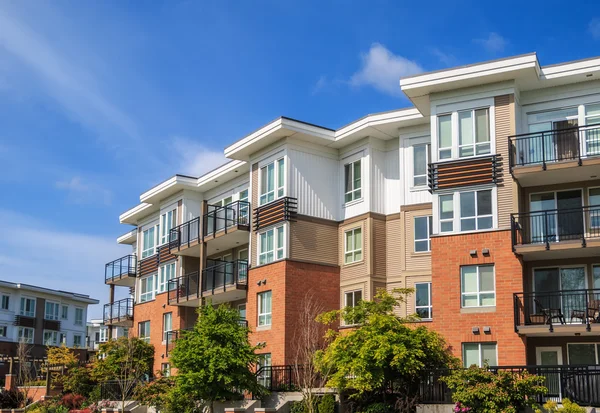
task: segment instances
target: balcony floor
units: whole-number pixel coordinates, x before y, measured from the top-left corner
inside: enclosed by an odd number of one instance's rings
[[[179,248],[175,247],[170,249],[170,253],[174,255],[181,256],[185,256],[200,257],[200,242],[196,239],[189,243],[185,243],[179,246]]]
[[[133,275],[123,274],[119,279],[119,276],[114,276],[116,277],[106,279],[105,282],[106,285],[111,285],[127,287],[131,287],[135,286],[136,278],[135,274]]]
[[[560,162],[551,162],[546,164],[546,170],[543,170],[542,163],[538,164],[522,166],[515,166],[512,171],[514,178],[518,181],[521,186],[525,187],[560,184],[565,183],[598,179],[600,176],[600,157],[582,158],[582,165],[578,166],[578,160],[572,160]]]
[[[234,226],[227,228],[227,232],[222,230],[214,234],[206,235],[205,240],[207,247],[207,256],[210,256],[219,253],[219,251],[224,251],[249,242],[249,226]]]
[[[225,302],[229,302],[244,299],[246,296],[246,289],[243,287],[239,287],[234,284],[223,286],[214,289],[216,290],[214,292],[210,291],[203,292],[203,297],[210,299],[213,304],[219,304]]]
[[[524,261],[550,260],[555,259],[564,259],[590,257],[595,257],[600,256],[600,238],[587,238],[585,248],[581,240],[572,240],[550,243],[547,251],[546,244],[542,243],[519,245],[515,245],[515,253],[522,256]]]

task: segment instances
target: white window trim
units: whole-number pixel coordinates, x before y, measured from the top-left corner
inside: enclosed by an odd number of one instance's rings
[[[273,299],[273,294],[271,289],[267,291],[258,292],[257,297],[258,306],[257,313],[257,327],[267,327],[272,325]],[[263,312],[262,305],[262,294],[267,294],[265,293],[270,293],[271,306],[271,312]],[[267,323],[261,324],[261,316],[270,316],[268,324]]]
[[[352,161],[345,162],[343,166],[343,188],[344,186],[343,195],[343,203],[346,205],[358,202],[364,198],[363,186],[364,178],[363,157]],[[346,191],[346,184],[345,186],[346,178],[345,173],[347,165],[351,165],[350,169],[352,176],[352,188],[350,191]],[[354,163],[360,163],[360,186],[356,188],[354,186]],[[354,198],[354,193],[360,190],[360,196]],[[346,201],[346,195],[352,194],[352,199]]]
[[[362,262],[364,261],[364,252],[363,247],[365,243],[364,240],[363,226],[359,226],[344,231],[344,254],[343,261],[344,265],[350,265]],[[357,249],[348,250],[347,239],[347,233],[352,232],[352,240],[354,240],[354,233],[357,229],[361,231],[361,247]],[[361,260],[354,260],[354,257],[357,252],[360,252],[361,256]],[[346,263],[346,255],[352,254],[352,261]]]
[[[158,247],[169,243],[169,238],[170,230],[177,226],[177,204],[170,208],[160,215],[158,228],[160,232],[159,241]],[[172,213],[172,224],[168,230],[166,225],[163,225],[163,218],[165,218],[164,224],[166,221],[166,217]],[[167,233],[162,233],[166,230]]]
[[[162,334],[163,332],[162,339],[163,343],[166,343],[167,333],[172,332],[173,330],[173,314],[172,312],[168,312],[168,313],[163,313],[162,322]],[[169,313],[171,318],[171,325],[169,330],[166,330],[165,327],[166,327],[165,324],[166,317]]]
[[[73,337],[73,343],[72,347],[75,348],[84,348],[85,346],[84,341],[81,334],[74,334]],[[79,337],[80,341],[79,345],[75,343],[77,337]]]
[[[138,337],[142,340],[148,343],[150,342],[150,335],[146,335],[142,336],[141,333],[141,328],[142,324],[145,325],[146,325],[147,322],[149,332],[148,330],[145,334],[151,332],[151,324],[149,320],[145,320],[138,323]]]
[[[84,308],[80,307],[75,307],[74,316],[74,325],[84,325],[85,321],[85,312]],[[79,322],[77,319],[77,314],[78,310],[81,310],[82,318],[83,319]]]
[[[8,325],[6,324],[0,324],[0,330],[4,328],[6,331],[6,333],[3,337],[0,333],[0,340],[4,339],[8,339]]]
[[[497,299],[495,265],[493,264],[476,264],[474,265],[465,265],[460,267],[460,292],[461,290],[460,302],[461,308],[485,308],[496,307],[497,303]],[[477,291],[464,293],[462,291],[462,269],[465,267],[477,267]],[[479,271],[480,267],[491,267],[492,269],[494,285],[494,290],[492,291],[480,291],[480,273]],[[480,299],[480,294],[490,294],[493,292],[494,296],[494,305],[479,305]],[[463,306],[463,295],[474,295],[476,294],[477,300],[478,305],[470,306]]]
[[[160,224],[153,224],[142,230],[140,243],[141,245],[141,259],[145,259],[151,257],[157,253],[160,245]],[[154,246],[144,251],[144,234],[151,229],[154,228]],[[144,254],[148,251],[152,252],[147,255]],[[160,222],[160,216],[159,219]]]
[[[287,194],[287,179],[288,175],[287,166],[288,164],[286,155],[280,155],[269,161],[259,165],[258,170],[258,202],[259,206],[266,205],[279,199],[284,198]],[[263,168],[266,168],[273,163],[274,171],[274,179],[273,200],[262,202],[261,198],[271,192],[262,193],[262,180]],[[283,183],[279,182],[278,162],[283,159]],[[279,190],[282,189],[283,191],[281,196],[279,196]]]
[[[431,252],[431,236],[433,232],[433,215],[422,215],[420,216],[413,216],[413,253],[418,254],[425,254]],[[416,239],[416,219],[422,219],[425,218],[427,223],[427,239]],[[417,246],[417,242],[421,242],[423,241],[427,241],[428,246],[427,250],[423,251],[417,251],[416,244]]]
[[[410,173],[411,179],[410,186],[410,190],[414,191],[428,189],[428,172],[429,164],[431,161],[431,143],[427,141],[428,142],[419,142],[411,143],[410,150]],[[426,152],[426,156],[425,175],[414,175],[415,165],[415,146],[425,146]],[[415,185],[415,178],[423,176],[425,177],[425,183],[421,185]]]
[[[140,278],[140,285],[138,299],[139,303],[143,303],[153,301],[156,296],[158,279],[158,275],[159,274],[156,273]],[[145,292],[143,292],[142,289],[143,282],[152,277],[152,290]],[[142,297],[144,295],[150,294],[150,298],[143,300]]]
[[[60,314],[61,320],[68,320],[69,308],[70,307],[66,304],[62,304],[60,307]],[[63,311],[66,307],[67,311],[66,317],[63,317],[64,313],[64,311]]]
[[[478,346],[479,358],[479,367],[483,367],[483,361],[482,344],[485,345],[495,345],[496,361],[498,364],[498,343],[496,342],[463,342],[461,348],[462,346],[461,352],[462,350],[462,362],[464,367],[465,357],[465,350],[464,345],[467,344],[477,345]],[[469,367],[471,366],[466,366]]]
[[[574,345],[582,345],[580,344],[589,345],[594,345],[595,349],[596,357],[596,364],[600,363],[600,351],[599,353],[600,342],[575,342],[571,343],[567,343],[567,363],[571,365],[570,358],[569,346]]]
[[[432,282],[428,281],[430,282],[418,282],[414,283],[415,291],[414,297],[415,295],[414,303],[415,313],[417,313],[417,309],[428,309],[430,317],[426,318],[421,318],[422,321],[429,321],[433,319],[432,316],[432,311],[433,307],[432,302]],[[427,306],[418,306],[417,303],[417,295],[416,291],[417,285],[422,285],[420,284],[424,284],[428,286],[428,295],[429,305]]]
[[[498,201],[497,186],[493,185],[484,185],[458,189],[451,191],[444,191],[433,193],[433,235],[465,234],[494,231],[498,229]],[[492,214],[492,228],[464,231],[460,231],[460,192],[470,192],[486,190],[491,190]],[[452,220],[453,224],[453,231],[441,232],[440,219],[440,202],[439,198],[444,195],[453,195],[453,207],[454,215]]]
[[[11,301],[11,295],[9,294],[1,294],[2,299],[3,301],[4,297],[7,297],[7,301],[8,305],[6,309],[1,307],[2,302],[0,300],[0,311],[10,311]]]
[[[267,265],[279,261],[286,259],[287,255],[288,235],[287,226],[284,222],[284,224],[277,224],[273,226],[267,228],[258,232],[256,240],[257,244],[257,254],[256,258],[258,265]],[[273,260],[269,262],[260,263],[260,259],[262,254],[266,254],[270,251],[261,252],[261,246],[260,237],[264,234],[272,230],[273,232],[273,236],[274,240],[273,245]],[[277,229],[279,228],[283,228],[283,246],[278,246]],[[282,252],[282,258],[277,258],[277,254],[280,249]]]
[[[361,294],[361,301],[364,300],[364,293],[363,289],[357,288],[359,289],[348,290],[343,292],[343,296],[344,298],[343,300],[344,304],[343,308],[345,309],[345,308],[349,307],[348,302],[348,295],[351,294],[352,296],[353,303],[352,308],[356,307],[355,297],[355,293],[360,292]],[[354,323],[347,323],[346,320],[342,319],[342,325],[347,326],[357,325]]]
[[[467,159],[480,156],[488,156],[492,154],[491,141],[491,134],[489,129],[491,124],[490,113],[489,107],[483,107],[475,108],[457,111],[459,118],[458,144],[458,155],[460,156],[460,149],[464,147],[471,147],[473,150],[473,155],[460,157],[462,159]],[[477,136],[476,119],[475,112],[483,109],[487,109],[488,123],[488,133],[490,140],[482,144],[482,143],[477,144]],[[473,143],[460,145],[460,113],[470,112],[471,118],[473,138]],[[478,145],[483,147],[483,144],[490,145],[490,152],[483,154],[476,154],[477,149]]]
[[[25,296],[21,296],[19,302],[19,314],[23,316],[30,317],[35,317],[37,309],[37,299],[32,297]],[[21,313],[21,303],[23,299],[28,300],[32,300],[34,304],[33,303],[33,307],[32,316],[31,314],[27,314],[25,308],[24,308]],[[44,311],[45,313],[45,308]]]
[[[45,302],[44,315],[44,319],[49,320],[60,320],[61,318],[61,314],[62,308],[60,304],[60,303],[53,301],[48,300]],[[57,309],[56,314],[50,314],[50,316],[47,312],[48,307],[47,309],[48,304],[54,306],[52,307]]]
[[[176,261],[171,262],[167,263],[160,266],[158,271],[157,278],[157,284],[155,287],[155,292],[154,296],[155,296],[161,293],[167,292],[168,288],[168,282],[173,279],[177,278],[177,270]],[[165,273],[164,283],[162,279],[163,271],[166,272],[167,267],[172,267],[171,278],[167,278],[167,274]]]
[[[48,346],[57,346],[60,344],[59,339],[59,333],[58,331],[48,330],[43,330],[43,345]],[[48,340],[47,342],[46,337],[47,334],[50,334],[52,339],[50,344],[48,344]]]
[[[19,336],[19,334],[22,330],[23,334],[26,331],[31,331],[31,340],[25,341],[23,342],[29,344],[33,344],[35,340],[35,329],[30,327],[19,327],[17,331],[17,342],[21,342],[21,340]]]

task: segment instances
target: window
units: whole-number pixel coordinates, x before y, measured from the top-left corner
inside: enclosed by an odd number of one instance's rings
[[[45,306],[45,319],[50,320],[58,320],[59,318],[59,304],[57,303],[46,301]]]
[[[7,337],[7,334],[8,328],[5,324],[4,326],[0,326],[0,337],[5,338]]]
[[[453,199],[453,195],[439,195],[439,205],[440,227],[440,232],[453,232],[454,210]]]
[[[284,258],[284,243],[285,239],[284,234],[284,226],[282,225],[268,230],[259,234],[259,265],[265,264]]]
[[[162,245],[168,242],[169,238],[170,230],[176,226],[176,209],[164,213],[166,214],[161,215],[160,227],[161,235],[160,240],[160,244]]]
[[[585,110],[586,108],[585,123],[587,125],[596,125],[592,128],[586,130],[585,134],[586,146],[587,150],[586,151],[587,155],[596,155],[600,154],[600,131],[598,128],[598,124],[600,124],[600,104],[595,104],[593,105],[586,105]]]
[[[140,322],[138,325],[139,333],[138,335],[140,339],[148,343],[150,342],[150,321],[143,321],[145,322]]]
[[[157,293],[161,293],[167,291],[168,281],[175,278],[175,270],[176,272],[175,262],[173,262],[168,264],[161,266],[159,272],[159,278],[158,289]]]
[[[419,187],[427,185],[427,172],[430,155],[430,148],[429,144],[421,144],[413,146],[413,187]]]
[[[59,340],[58,342],[61,346],[63,343],[66,347],[67,343],[67,333],[59,333]]]
[[[83,348],[82,341],[83,343],[82,336],[77,334],[73,336],[73,347],[78,348]]]
[[[240,319],[245,320],[246,318],[246,304],[240,304],[239,306],[238,304],[238,309],[240,317]]]
[[[460,193],[460,231],[466,231],[486,229],[492,228],[493,224],[492,205],[492,190],[479,190],[481,191],[463,192]]]
[[[161,366],[161,370],[163,377],[170,377],[171,375],[171,371],[170,364],[168,363],[162,363]]]
[[[431,250],[430,241],[430,237],[432,233],[432,216],[425,216],[421,217],[414,217],[414,252],[427,252]]]
[[[357,306],[358,304],[362,299],[362,290],[357,290],[353,291],[345,292],[344,297],[345,295],[345,307],[349,307],[353,308]],[[355,324],[355,320],[351,319],[345,319],[344,322],[345,325],[351,325]]]
[[[475,307],[495,306],[495,286],[494,267],[490,265],[484,266],[465,266],[461,267],[461,304],[462,308]]]
[[[599,364],[600,348],[600,343],[567,343],[568,363],[572,365],[594,365]]]
[[[61,319],[66,320],[68,319],[68,305],[63,305],[61,311]]]
[[[163,314],[163,341],[166,341],[168,333],[172,331],[172,313],[170,312],[168,313]]]
[[[242,224],[248,224],[249,222],[249,205],[244,202],[248,202],[249,192],[248,188],[240,192],[239,193],[238,201],[242,201],[239,207],[239,212],[240,216],[239,221]]]
[[[266,204],[284,196],[285,172],[285,162],[284,157],[280,159],[260,168],[260,197],[259,201],[260,205]]]
[[[49,346],[57,346],[59,343],[59,333],[55,331],[44,331],[43,334],[43,341],[44,345]]]
[[[468,157],[476,155],[482,155],[491,153],[489,125],[489,109],[485,108],[483,109],[471,110],[458,112],[459,124],[459,157]]]
[[[156,227],[154,226],[143,232],[143,240],[142,259],[150,256],[154,255],[156,251],[155,247],[156,243]]]
[[[463,343],[463,367],[469,367],[475,365],[482,368],[485,362],[490,366],[497,366],[497,347],[496,343]]]
[[[357,161],[350,163],[344,165],[344,174],[345,182],[344,180],[345,196],[344,200],[346,204],[347,203],[362,198],[361,185],[361,159],[357,160]]]
[[[8,310],[9,308],[9,304],[10,296],[8,295],[2,295],[1,304],[1,309],[4,310]]]
[[[151,275],[141,279],[140,284],[141,282],[140,296],[139,298],[141,303],[153,300],[155,297],[155,291],[154,284],[156,275]]]
[[[432,318],[432,311],[431,288],[431,282],[425,283],[415,283],[415,311],[420,318],[428,320]]]
[[[258,383],[265,387],[269,386],[271,379],[271,370],[270,368],[272,364],[270,352],[265,354],[258,355],[258,359],[257,370],[258,374],[257,379],[258,379]]]
[[[351,230],[345,231],[345,256],[344,260],[345,264],[348,264],[360,261],[362,260],[362,228],[356,228]]]
[[[84,310],[81,308],[75,308],[75,320],[74,324],[77,325],[83,325],[83,321],[84,315],[83,316]]]
[[[258,293],[258,326],[271,326],[272,314],[271,315],[272,308],[272,291],[265,291],[267,292]]]
[[[103,343],[108,341],[108,328],[104,327],[99,330],[99,335],[97,341]]]
[[[452,156],[452,126],[451,115],[444,115],[438,117],[438,156],[439,160],[450,159]]]
[[[21,315],[29,317],[35,317],[35,312],[36,300],[34,299],[22,297],[21,299],[20,308],[20,315]]]
[[[25,327],[19,327],[18,332],[18,338],[19,342],[30,344],[33,344],[34,340],[34,330],[33,328]]]

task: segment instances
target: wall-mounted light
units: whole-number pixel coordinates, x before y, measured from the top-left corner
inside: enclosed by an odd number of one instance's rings
[[[477,251],[475,248],[474,250],[470,250],[469,254],[471,254],[469,255],[473,257],[477,256]]]
[[[485,255],[489,255],[490,253],[490,252],[489,248],[483,248],[482,250],[482,254]]]
[[[489,326],[484,326],[483,328],[483,332],[486,334],[491,334],[491,327]]]
[[[472,327],[472,333],[475,334],[479,334],[480,330],[479,327]]]
[[[267,282],[267,279],[263,279],[262,282],[264,284],[268,283]]]
[[[257,280],[257,284],[259,287],[262,283],[262,282],[260,279],[258,282]]]

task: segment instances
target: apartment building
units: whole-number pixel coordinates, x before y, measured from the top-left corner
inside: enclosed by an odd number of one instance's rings
[[[241,320],[250,326],[250,342],[263,344],[262,365],[286,365],[293,361],[296,318],[308,293],[317,298],[328,311],[372,299],[378,290],[410,287],[416,291],[398,311],[399,315],[418,313],[424,323],[443,334],[463,364],[520,365],[598,364],[600,355],[600,231],[600,93],[600,58],[541,67],[535,53],[402,78],[399,87],[415,106],[367,116],[335,130],[284,117],[278,118],[224,149],[228,163],[200,177],[176,175],[140,195],[140,203],[121,215],[120,222],[136,227],[117,240],[132,247],[131,254],[106,265],[106,282],[111,287],[111,300],[105,307],[104,324],[124,327],[156,346],[155,369],[169,370],[169,351],[179,332],[194,325],[196,308],[206,302],[227,303],[239,309]],[[114,290],[118,285],[132,289],[133,297],[115,302]]]
[[[115,339],[124,336],[128,336],[128,328],[119,327],[105,326],[103,319],[93,319],[86,323],[86,348],[91,351],[98,351],[101,344],[108,342],[110,336]],[[111,330],[110,335],[109,330]]]

